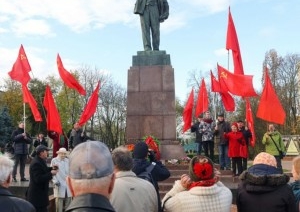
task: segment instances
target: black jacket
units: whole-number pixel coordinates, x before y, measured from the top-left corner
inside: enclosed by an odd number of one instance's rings
[[[231,131],[231,127],[229,122],[225,121],[218,121],[217,126],[217,130],[215,130],[214,134],[216,138],[216,144],[219,145],[228,145],[228,139],[224,138],[224,133],[227,133]]]
[[[30,203],[20,198],[18,198],[12,195],[12,193],[6,188],[0,186],[0,205],[1,211],[6,212],[34,212],[36,211],[33,205]]]
[[[72,201],[66,210],[66,212],[111,212],[115,212],[115,211],[110,202],[105,196],[98,194],[86,194],[82,195],[74,197]]]
[[[197,121],[196,123],[191,126],[191,132],[195,132],[196,138],[195,142],[199,143],[202,142],[202,134],[199,129],[200,122]]]
[[[274,167],[262,164],[258,164],[251,167],[240,176],[241,182],[238,187],[237,193],[237,197],[236,202],[238,211],[245,212],[266,212],[264,211],[273,212],[296,212],[296,202],[292,190],[288,185],[289,180],[289,176],[280,173],[280,170]]]
[[[49,182],[52,178],[51,169],[51,167],[48,167],[46,163],[43,159],[38,156],[35,156],[30,165],[29,171],[30,173],[30,178],[29,187],[27,193],[27,200],[32,203],[35,207],[43,207],[48,205],[49,203],[49,193],[48,195],[49,187]]]
[[[28,154],[28,148],[27,144],[29,144],[33,141],[32,140],[28,133],[26,133],[27,138],[26,140],[22,134],[23,132],[24,134],[24,129],[22,128],[17,128],[12,134],[12,140],[14,144],[14,154]]]

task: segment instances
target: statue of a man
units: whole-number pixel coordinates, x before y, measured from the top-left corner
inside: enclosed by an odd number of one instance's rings
[[[169,14],[169,6],[167,0],[136,0],[135,8],[134,9],[134,13],[140,15],[140,20],[141,24],[142,34],[144,49],[146,51],[155,50],[159,50],[160,38],[160,22],[162,22],[168,18]],[[152,45],[151,47],[150,31],[151,29]]]

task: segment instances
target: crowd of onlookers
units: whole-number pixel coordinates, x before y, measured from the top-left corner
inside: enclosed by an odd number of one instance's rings
[[[44,212],[48,211],[49,199],[49,182],[53,183],[53,192],[55,199],[56,211],[76,211],[159,212],[163,211],[178,212],[192,212],[196,211],[217,212],[230,212],[234,195],[238,212],[267,211],[294,212],[299,211],[300,187],[300,156],[294,158],[292,172],[294,181],[290,184],[290,177],[283,172],[281,164],[281,156],[279,151],[286,152],[279,133],[271,123],[262,141],[266,146],[266,152],[261,152],[255,157],[251,166],[247,168],[247,146],[252,135],[242,121],[231,123],[225,122],[223,113],[218,115],[218,122],[213,121],[207,111],[204,117],[199,117],[198,121],[192,127],[192,131],[196,132],[196,140],[199,144],[198,154],[191,159],[187,171],[174,184],[171,190],[167,192],[163,199],[160,198],[158,182],[168,179],[171,174],[165,165],[158,159],[153,151],[142,141],[136,143],[132,152],[124,146],[120,146],[112,151],[101,141],[78,140],[70,151],[62,147],[55,152],[56,157],[52,159],[49,167],[46,162],[50,149],[42,142],[43,138],[33,141],[37,144],[29,168],[29,179],[25,178],[23,163],[23,155],[28,155],[28,144],[33,142],[29,135],[24,132],[22,122],[13,134],[15,149],[17,156],[13,160],[7,156],[1,146],[0,167],[0,203],[1,211],[31,211]],[[17,180],[16,176],[18,164],[20,167],[20,181],[30,181],[26,194],[26,200],[15,197],[9,190],[10,183]],[[240,179],[237,190],[236,196],[220,181],[220,170],[232,170],[233,176]],[[213,159],[214,143],[218,144],[220,168],[217,169]],[[83,133],[71,132],[72,136],[84,137]],[[202,155],[202,146],[204,150],[204,155]],[[216,142],[211,140],[216,138]],[[21,150],[26,150],[21,154]]]

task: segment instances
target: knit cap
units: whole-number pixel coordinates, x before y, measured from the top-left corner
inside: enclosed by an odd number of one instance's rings
[[[259,164],[263,164],[275,167],[277,167],[277,163],[275,157],[272,155],[265,152],[262,152],[260,153],[254,158],[253,165]]]
[[[211,160],[211,159],[205,156],[194,156],[190,162],[189,167],[189,175],[191,179],[191,180],[195,182],[203,180],[209,180],[213,178],[214,178],[214,164]]]

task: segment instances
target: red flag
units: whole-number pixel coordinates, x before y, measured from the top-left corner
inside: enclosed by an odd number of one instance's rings
[[[265,74],[265,83],[263,91],[261,95],[261,96],[256,116],[264,120],[271,122],[280,124],[284,124],[286,114],[282,106],[274,88],[273,87],[270,79],[269,77],[268,70],[266,67]]]
[[[242,61],[239,44],[237,35],[234,23],[231,14],[230,9],[229,7],[228,24],[227,31],[226,48],[227,50],[231,49],[232,51],[234,66],[234,73],[243,75],[244,73]]]
[[[23,97],[23,101],[24,103],[28,103],[30,107],[35,120],[35,121],[39,122],[42,121],[42,118],[39,111],[37,107],[37,104],[34,98],[28,89],[27,86],[23,85],[22,84]]]
[[[199,89],[197,103],[196,107],[195,116],[197,117],[204,112],[208,110],[208,107],[209,103],[207,91],[204,79],[203,78]]]
[[[244,98],[246,99],[246,121],[248,128],[250,131],[252,136],[250,140],[250,144],[253,148],[255,146],[256,138],[254,128],[254,123],[253,119],[251,106],[248,98]]]
[[[183,119],[184,123],[183,132],[184,132],[189,129],[191,128],[192,118],[192,113],[194,102],[194,90],[193,88],[189,96],[185,107],[183,113]]]
[[[213,74],[212,71],[210,71],[211,75],[211,88],[212,92],[221,92],[221,88],[219,83],[218,81]]]
[[[46,87],[44,99],[43,104],[47,112],[47,130],[49,131],[53,131],[59,134],[62,134],[62,129],[60,116],[55,103],[50,87],[47,85]]]
[[[86,91],[84,89],[74,77],[74,76],[65,69],[63,65],[60,57],[58,53],[57,58],[57,63],[58,69],[60,76],[66,85],[70,88],[76,90],[79,94],[84,95],[86,95]]]
[[[222,91],[221,88],[220,84],[211,71],[211,78],[212,92],[219,92],[220,95],[225,109],[227,111],[234,111],[235,109],[235,103],[233,97],[227,92],[229,91]]]
[[[8,73],[11,78],[12,79],[20,82],[21,84],[26,86],[30,80],[31,79],[29,73],[31,70],[30,64],[29,63],[24,49],[22,45],[21,45],[18,56],[13,66],[11,71],[9,72]]]
[[[221,66],[217,64],[218,70],[219,81],[221,88],[221,90],[224,91],[226,90],[235,95],[246,97],[257,96],[257,95],[253,87],[252,81],[253,77],[252,75],[246,75],[234,74],[230,72]]]
[[[220,93],[224,108],[226,111],[230,111],[231,112],[235,111],[235,102],[232,96],[227,92],[223,93]]]
[[[100,86],[100,82],[98,82],[98,84],[91,96],[82,114],[81,115],[80,120],[78,122],[79,125],[81,126],[85,124],[92,116],[95,112],[97,107],[98,101],[99,92]]]

